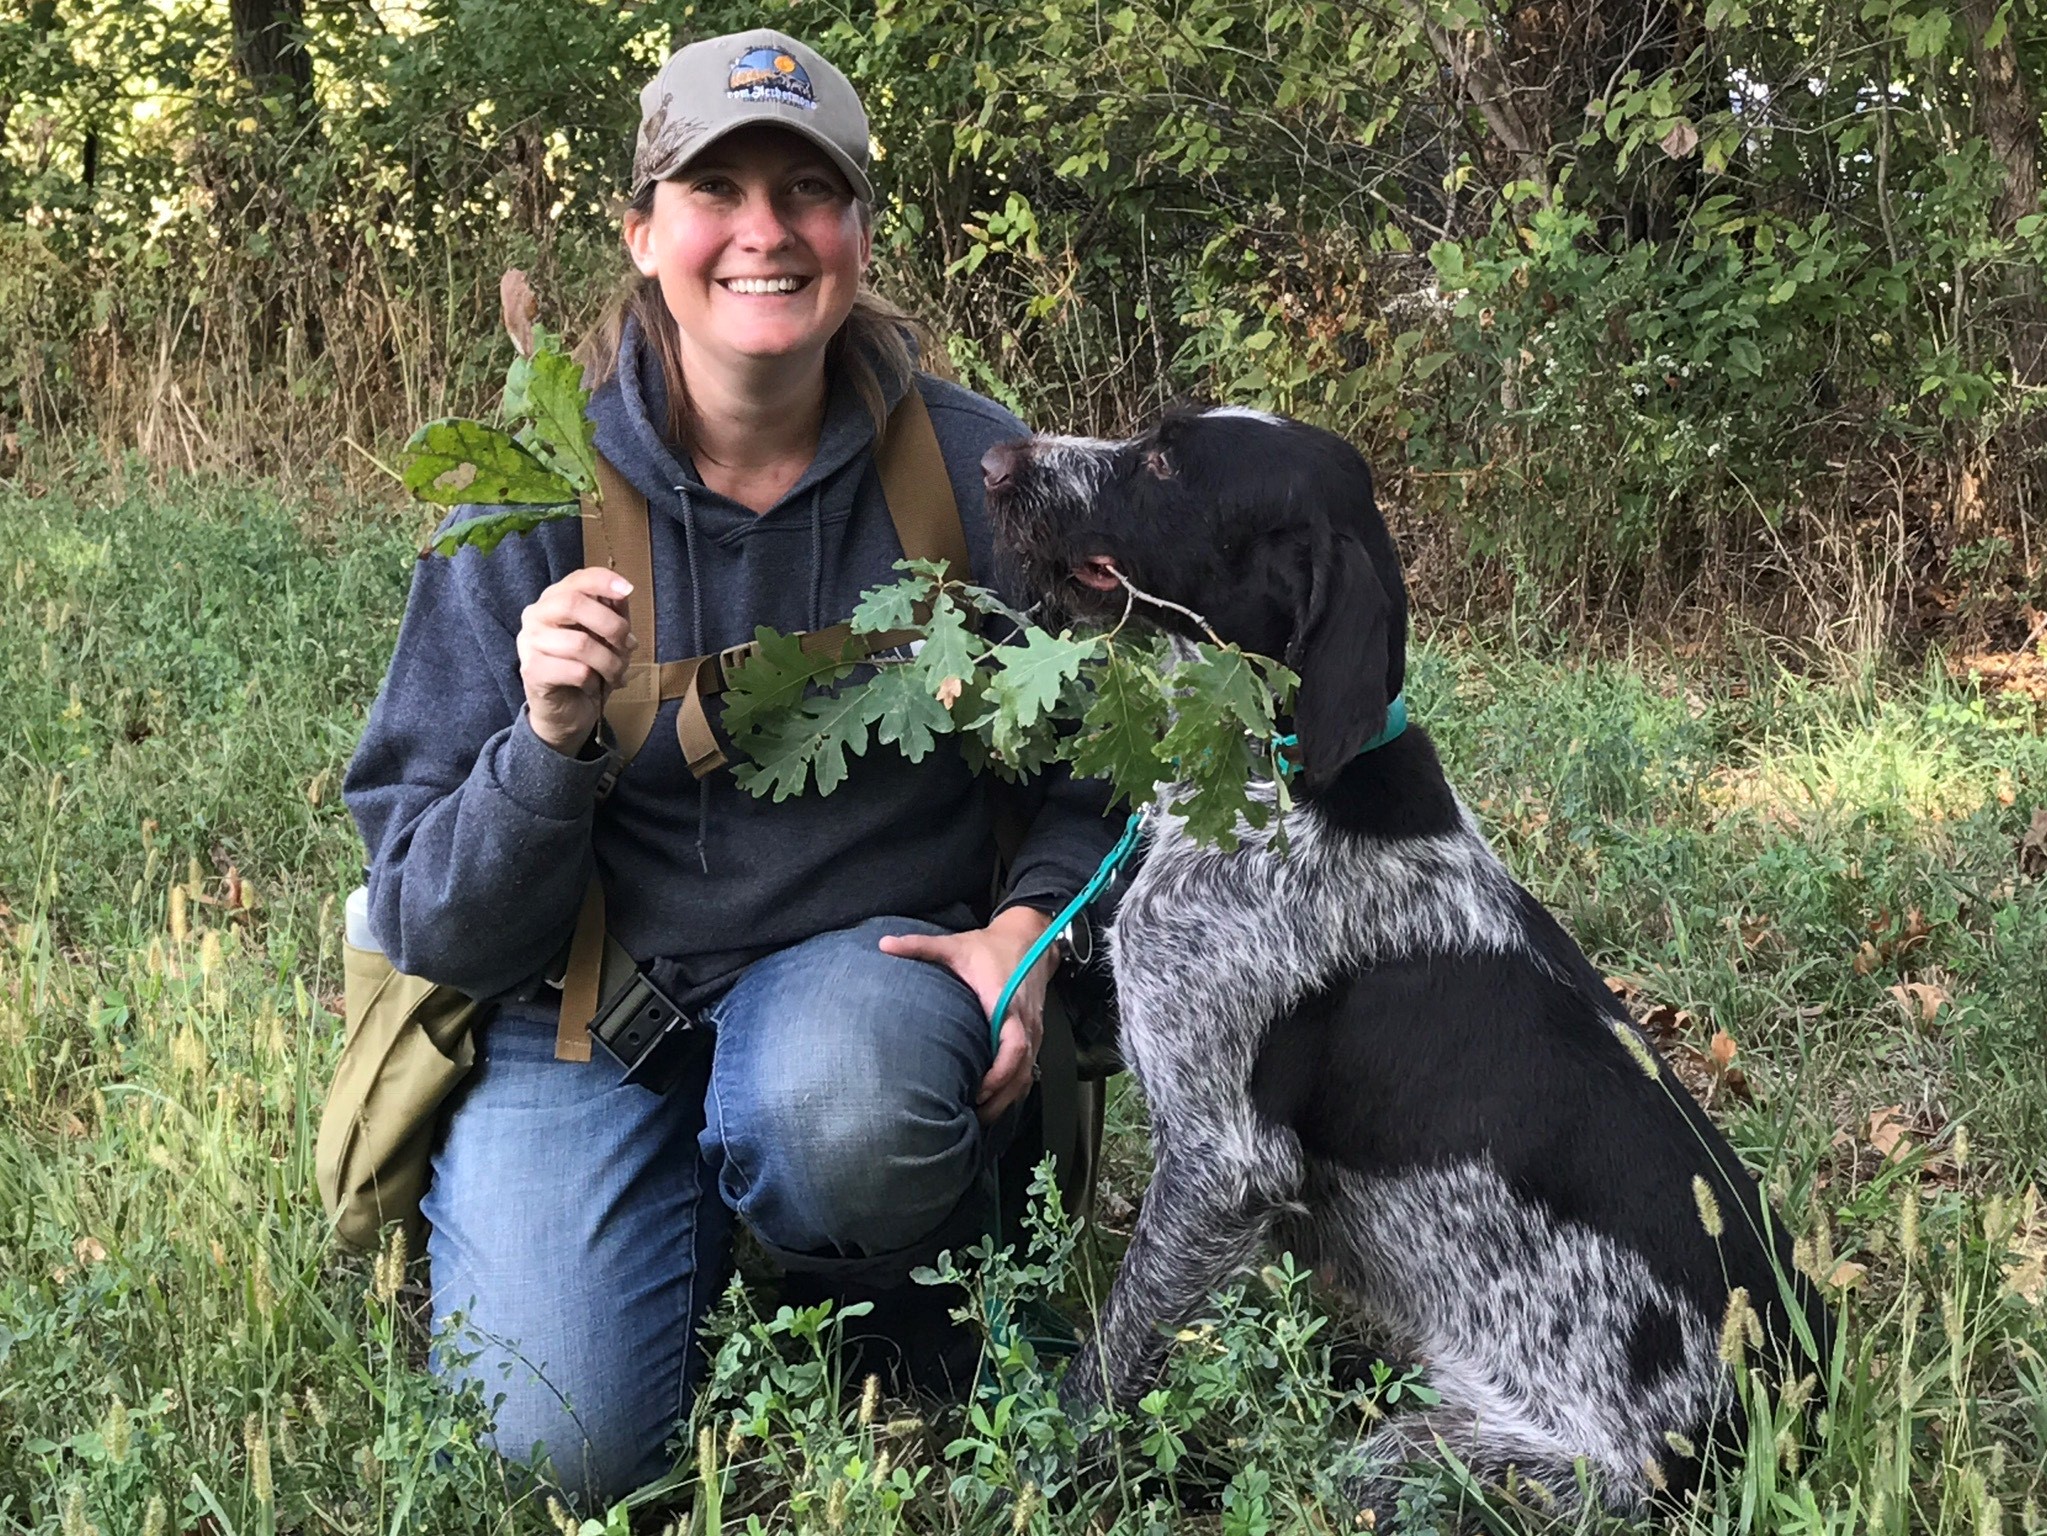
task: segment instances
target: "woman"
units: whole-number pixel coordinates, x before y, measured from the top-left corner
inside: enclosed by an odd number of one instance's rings
[[[664,1442],[689,1410],[696,1326],[721,1289],[735,1212],[791,1270],[884,1286],[978,1231],[1003,1118],[1031,1086],[1048,964],[1029,979],[991,1051],[987,1019],[1010,972],[1113,840],[1095,787],[1048,775],[1005,902],[983,920],[993,855],[987,790],[949,750],[917,763],[871,751],[831,796],[759,802],[721,773],[696,783],[681,760],[670,705],[603,806],[600,700],[635,650],[614,572],[584,565],[576,525],[557,523],[494,550],[420,565],[391,668],[345,786],[368,851],[372,930],[399,969],[501,1002],[480,1033],[478,1066],[450,1113],[425,1204],[437,1327],[456,1317],[483,1352],[460,1368],[496,1399],[497,1445],[510,1456],[551,1459],[560,1485],[591,1500],[613,1497],[665,1471]],[[902,555],[872,461],[878,425],[906,388],[919,389],[933,420],[977,572],[994,567],[977,465],[987,448],[1026,430],[996,404],[914,371],[899,316],[860,290],[873,238],[866,119],[849,81],[810,49],[760,30],[688,46],[647,86],[624,240],[639,276],[597,350],[592,413],[599,449],[649,499],[662,661],[841,620]],[[664,1096],[621,1082],[615,1061],[555,1061],[553,997],[532,980],[568,936],[593,866],[605,884],[609,930],[676,999],[715,1029],[716,1048]]]

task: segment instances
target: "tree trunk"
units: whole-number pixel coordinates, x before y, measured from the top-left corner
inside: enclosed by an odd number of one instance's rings
[[[2014,7],[1996,0],[1968,0],[1962,13],[1970,40],[1977,125],[2004,174],[1992,216],[1997,234],[2011,238],[2019,219],[2038,210],[2041,191],[2038,163],[2039,117],[2020,69],[2013,31]],[[2029,268],[2020,267],[2010,325],[2013,373],[2022,383],[2033,384],[2047,379],[2047,320],[2035,275]],[[2005,12],[2001,36],[1992,43],[1990,34],[2001,9]]]
[[[1408,0],[1434,53],[1449,71],[1458,88],[1484,120],[1504,158],[1506,168],[1513,180],[1534,184],[1546,197],[1550,186],[1547,165],[1547,124],[1525,112],[1516,95],[1520,94],[1491,34],[1483,29],[1453,33],[1431,15],[1429,0]]]
[[[234,59],[244,76],[261,94],[287,96],[301,111],[311,103],[311,58],[305,46],[303,0],[229,0]]]

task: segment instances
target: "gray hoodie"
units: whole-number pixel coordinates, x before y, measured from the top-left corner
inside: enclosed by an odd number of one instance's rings
[[[681,759],[670,702],[600,812],[595,801],[602,764],[563,756],[538,739],[526,722],[515,640],[523,607],[583,562],[579,527],[557,521],[481,555],[472,549],[419,563],[390,669],[344,783],[344,796],[366,843],[371,930],[399,970],[490,998],[527,984],[567,940],[594,864],[605,885],[609,931],[639,960],[688,997],[708,996],[753,958],[876,915],[922,917],[957,930],[983,920],[995,856],[989,788],[947,743],[915,765],[891,748],[872,745],[829,797],[808,793],[777,804],[742,791],[727,770],[694,782]],[[599,449],[649,499],[660,661],[703,654],[750,639],[757,624],[790,633],[846,618],[865,589],[894,580],[902,553],[873,464],[874,422],[849,387],[834,385],[814,461],[775,507],[761,515],[711,492],[658,428],[668,414],[659,362],[628,325],[617,371],[591,401]],[[1051,770],[1025,789],[1030,825],[1005,902],[1053,912],[1084,884],[1121,829],[1106,818],[1106,789]],[[989,446],[1027,432],[1010,412],[953,384],[918,375],[954,489],[977,579],[996,571],[978,463]]]

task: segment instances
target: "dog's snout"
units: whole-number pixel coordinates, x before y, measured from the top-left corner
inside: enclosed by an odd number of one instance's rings
[[[981,464],[986,489],[990,491],[1001,489],[1012,481],[1026,454],[1027,445],[1019,442],[1008,442],[994,445],[983,456]]]

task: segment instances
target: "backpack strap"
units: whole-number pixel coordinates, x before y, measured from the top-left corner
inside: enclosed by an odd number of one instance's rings
[[[625,601],[628,623],[641,643],[622,683],[606,696],[603,714],[611,728],[622,762],[630,762],[644,744],[663,699],[657,641],[657,625],[648,505],[644,496],[601,454],[595,456],[600,495],[582,498],[581,513],[585,565],[606,565],[624,577],[635,589]]]

